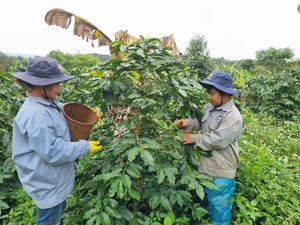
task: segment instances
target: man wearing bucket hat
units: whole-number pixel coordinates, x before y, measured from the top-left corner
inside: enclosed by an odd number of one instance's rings
[[[237,141],[242,131],[243,126],[242,117],[239,111],[234,104],[231,98],[232,94],[238,94],[239,92],[233,89],[231,76],[227,73],[221,72],[213,72],[209,79],[200,83],[207,91],[208,103],[205,107],[205,111],[201,121],[194,119],[182,119],[175,121],[175,125],[186,133],[181,138],[182,144],[194,144],[195,148],[198,148],[204,151],[211,152],[211,157],[201,156],[200,172],[209,175],[213,177],[213,181],[217,188],[216,190],[205,188],[206,197],[205,202],[208,203],[208,211],[211,222],[215,225],[230,225],[232,203],[231,201],[235,188],[235,179],[236,170],[239,166],[239,151]],[[200,134],[190,134],[191,130],[201,130]]]
[[[60,82],[67,81],[73,77],[62,72],[61,68],[56,60],[48,57],[36,57],[28,64],[26,72],[17,72],[13,74],[19,83],[25,84],[28,88],[26,94],[27,96],[16,117],[13,124],[12,155],[19,178],[25,190],[31,197],[34,201],[38,209],[37,222],[38,225],[59,225],[64,211],[66,199],[73,187],[75,174],[75,161],[81,156],[88,152],[93,153],[100,151],[102,147],[98,141],[92,141],[80,140],[77,142],[71,142],[69,132],[66,121],[57,102],[55,100],[60,90]]]

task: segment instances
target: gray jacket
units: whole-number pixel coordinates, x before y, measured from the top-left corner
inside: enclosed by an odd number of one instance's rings
[[[213,105],[209,104],[205,105],[205,112],[200,124],[197,119],[189,119],[189,128],[185,131],[198,130],[201,128],[201,134],[193,134],[193,140],[195,148],[199,148],[205,151],[211,151],[212,155],[211,157],[201,157],[201,161],[200,172],[216,177],[227,178],[235,178],[236,170],[239,166],[239,149],[237,141],[242,131],[243,125],[242,117],[239,111],[234,104],[232,100],[223,105],[214,109]]]

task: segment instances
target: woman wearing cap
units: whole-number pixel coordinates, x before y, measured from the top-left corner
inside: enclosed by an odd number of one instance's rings
[[[230,224],[232,206],[231,201],[235,188],[235,179],[236,170],[239,166],[239,151],[237,141],[242,131],[243,126],[242,117],[239,111],[234,104],[231,98],[232,94],[238,94],[238,91],[234,90],[232,86],[232,79],[229,74],[222,72],[214,72],[207,81],[201,81],[200,83],[207,91],[208,103],[205,107],[205,111],[201,121],[194,119],[182,119],[175,121],[175,125],[186,133],[181,138],[182,144],[194,144],[195,148],[199,148],[204,151],[212,152],[211,157],[201,157],[200,172],[212,176],[215,184],[219,190],[213,190],[205,188],[206,197],[208,205],[208,210],[211,222],[215,225],[225,225]],[[191,130],[201,130],[200,134],[190,134]]]
[[[28,64],[26,72],[17,72],[12,75],[17,78],[18,82],[25,84],[28,88],[26,93],[27,97],[20,109],[14,121],[13,128],[12,151],[12,157],[15,163],[18,175],[24,189],[33,200],[38,208],[37,225],[59,225],[64,211],[66,199],[68,195],[72,190],[74,182],[75,172],[74,173],[76,159],[88,152],[95,153],[101,150],[102,148],[99,142],[82,140],[75,142],[70,142],[70,136],[65,119],[58,104],[55,100],[60,90],[60,82],[69,80],[73,77],[62,72],[57,61],[48,57],[36,57]]]

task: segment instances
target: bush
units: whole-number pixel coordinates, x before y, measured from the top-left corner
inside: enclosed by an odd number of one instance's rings
[[[267,225],[280,224],[292,225],[300,222],[300,196],[299,167],[300,169],[299,158],[300,160],[299,151],[300,145],[299,136],[299,122],[279,122],[273,119],[267,119],[261,116],[254,115],[245,113],[245,129],[240,141],[241,151],[241,167],[237,174],[237,189],[235,199],[233,214],[233,218],[234,224],[263,224]]]
[[[0,216],[8,213],[9,209],[15,205],[15,200],[13,197],[16,191],[19,187],[19,183],[15,170],[11,155],[11,148],[12,128],[13,118],[16,114],[22,102],[22,95],[18,92],[20,91],[20,87],[14,83],[11,75],[11,71],[8,72],[0,73],[0,138]]]
[[[294,120],[299,118],[300,112],[300,92],[297,90],[300,90],[300,73],[293,70],[286,69],[284,71],[273,74],[262,73],[258,74],[248,83],[246,104],[255,112],[265,113],[278,118],[285,120]]]
[[[66,221],[87,224],[162,224],[166,219],[181,224],[187,224],[193,221],[205,222],[206,210],[201,207],[200,203],[204,196],[203,186],[213,187],[208,176],[202,175],[197,170],[199,151],[195,151],[192,146],[181,146],[178,137],[178,131],[172,126],[174,119],[194,115],[201,110],[201,86],[195,81],[185,78],[185,66],[174,58],[166,49],[159,49],[157,39],[142,40],[137,43],[125,47],[116,42],[113,47],[122,52],[124,58],[111,60],[99,66],[97,77],[90,80],[90,98],[93,104],[99,106],[105,114],[105,121],[102,126],[95,130],[91,138],[100,139],[104,146],[103,152],[91,160],[87,158],[80,163],[81,171],[78,175],[75,193],[70,205],[72,213],[66,215]],[[83,217],[76,217],[72,215],[83,215]]]

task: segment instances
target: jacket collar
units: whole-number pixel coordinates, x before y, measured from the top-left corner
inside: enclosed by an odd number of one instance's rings
[[[228,102],[216,108],[213,108],[215,107],[211,104],[209,104],[208,109],[210,111],[215,110],[213,109],[217,110],[221,110],[225,112],[229,110],[233,105],[233,101],[231,98]]]
[[[28,96],[27,99],[28,101],[32,101],[40,104],[49,106],[52,104],[48,101],[47,101],[44,99],[40,97],[34,96]]]

